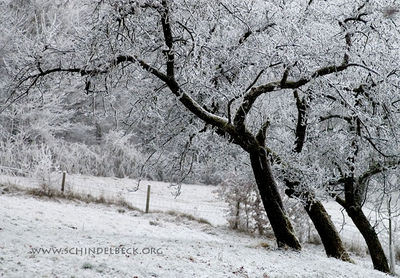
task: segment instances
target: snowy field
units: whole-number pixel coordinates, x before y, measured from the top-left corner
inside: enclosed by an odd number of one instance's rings
[[[184,213],[188,213],[196,217],[206,219],[214,225],[223,225],[227,224],[224,214],[227,207],[224,201],[220,200],[215,192],[217,187],[213,186],[182,184],[179,196],[176,196],[177,186],[173,186],[169,183],[150,181],[141,181],[139,186],[137,180],[127,179],[121,179],[109,177],[96,177],[80,175],[66,175],[65,191],[69,191],[82,194],[89,194],[95,197],[103,196],[107,198],[123,199],[133,206],[143,210],[145,209],[146,201],[147,186],[151,184],[150,211],[168,211],[172,210]],[[20,177],[0,175],[0,183],[7,184],[15,184],[25,188],[39,188],[41,181],[36,179]],[[53,189],[60,190],[62,178],[62,173],[54,173],[49,177],[50,181],[48,183]]]
[[[224,218],[225,204],[217,198],[214,187],[195,185],[183,185],[181,194],[177,199],[171,194],[174,190],[165,183],[151,182],[151,210],[160,211],[147,214],[137,211],[132,211],[109,205],[80,203],[75,201],[40,199],[16,192],[12,193],[4,192],[5,186],[0,187],[0,229],[0,277],[176,277],[346,277],[390,277],[372,269],[371,259],[352,256],[356,260],[356,265],[327,258],[321,246],[305,245],[302,252],[277,250],[273,239],[260,238],[228,230]],[[124,195],[128,201],[139,208],[144,209],[146,190],[148,182],[144,182],[136,192],[131,190],[136,186],[136,182],[127,179],[97,178],[81,176],[67,176],[69,190],[76,190],[86,188],[92,194],[115,194]],[[39,185],[32,179],[1,176],[0,180],[2,184],[11,183],[26,187],[35,187]],[[189,220],[183,217],[162,213],[171,210],[186,212],[207,219],[212,225]],[[49,254],[45,254],[38,248],[45,248]],[[58,184],[58,175],[53,180]]]
[[[141,181],[139,187],[137,180],[127,178],[123,179],[108,177],[97,177],[81,175],[66,175],[65,190],[85,195],[89,194],[95,197],[103,196],[107,198],[123,199],[131,205],[141,210],[145,210],[147,185],[151,185],[150,211],[174,211],[190,214],[198,218],[203,218],[215,225],[227,225],[225,214],[227,209],[226,203],[218,198],[216,191],[217,187],[211,186],[188,184],[182,184],[179,196],[176,196],[177,188],[169,183],[152,181]],[[336,202],[329,202],[324,204],[331,216],[344,241],[350,244],[367,248],[365,242],[352,221]],[[0,183],[7,184],[7,183],[14,184],[26,188],[39,188],[41,181],[37,179],[12,176],[0,175]],[[61,190],[62,173],[52,173],[48,178],[48,182],[54,190]],[[383,244],[387,244],[387,237],[384,231],[380,227],[376,227]],[[375,223],[376,216],[370,211],[364,208],[368,216],[372,219],[372,223]]]

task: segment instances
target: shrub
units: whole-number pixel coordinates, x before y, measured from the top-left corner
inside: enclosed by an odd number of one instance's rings
[[[246,176],[235,174],[231,174],[229,178],[225,179],[217,193],[228,205],[228,209],[227,218],[229,225],[232,229],[257,233],[261,235],[265,233],[270,227],[268,219],[263,207],[262,202],[255,183],[253,182]]]
[[[15,136],[10,140],[0,140],[0,173],[15,175],[31,176],[37,179],[40,183],[47,184],[51,184],[50,177],[51,172],[61,169],[71,173],[75,173],[98,176],[133,177],[137,177],[139,166],[142,161],[142,155],[131,145],[129,136],[124,136],[121,133],[112,131],[105,135],[99,144],[89,145],[82,143],[72,143],[59,139],[52,138],[47,141],[27,143],[24,136]]]
[[[220,188],[216,191],[219,195],[228,205],[227,218],[230,228],[237,230],[265,235],[272,230],[267,216],[256,184],[253,177],[249,174],[244,174],[232,173],[220,184]],[[304,210],[302,203],[297,200],[282,196],[283,202],[286,210],[299,237],[301,242],[310,241],[317,234],[312,224]]]
[[[88,263],[84,263],[82,266],[82,269],[93,269],[94,266],[92,264]]]

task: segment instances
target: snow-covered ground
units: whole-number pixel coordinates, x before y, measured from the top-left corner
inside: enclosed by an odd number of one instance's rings
[[[150,211],[169,211],[171,210],[190,214],[196,217],[206,219],[214,225],[223,225],[227,224],[225,217],[225,211],[227,207],[224,201],[220,200],[215,192],[216,187],[212,186],[185,184],[181,185],[180,194],[176,198],[177,186],[173,186],[169,183],[152,181],[141,181],[139,186],[136,180],[126,178],[122,179],[107,177],[96,177],[80,175],[66,175],[65,190],[83,194],[89,194],[95,197],[103,196],[107,198],[123,199],[133,206],[144,211],[146,203],[147,186],[151,184]],[[6,184],[8,183],[27,188],[40,187],[41,180],[30,178],[0,175],[0,183]],[[62,173],[52,173],[47,182],[53,189],[60,190],[62,178]]]
[[[151,184],[151,210],[166,211],[171,210],[188,213],[207,219],[213,226],[160,212],[154,212],[149,214],[100,204],[86,204],[73,201],[40,199],[19,193],[10,193],[0,194],[0,277],[283,277],[389,277],[372,269],[372,265],[369,258],[352,257],[357,261],[355,265],[327,258],[321,246],[304,245],[304,250],[300,252],[277,250],[273,240],[234,232],[228,229],[224,217],[225,204],[219,200],[214,192],[215,187],[196,185],[183,185],[181,195],[175,199],[167,183],[151,182],[144,182],[137,191],[131,191],[136,185],[135,181],[127,179],[99,178],[68,175],[67,180],[67,189],[95,195],[123,196],[132,204],[144,210],[147,184]],[[0,184],[10,183],[25,187],[38,187],[38,181],[27,178],[0,176]],[[32,254],[32,248],[54,248],[50,254]],[[61,180],[59,175],[55,174],[53,182],[57,187]],[[271,246],[266,249],[264,242]],[[121,254],[103,254],[117,252]]]
[[[0,215],[1,219],[0,230],[0,272],[3,277],[322,277],[387,277],[371,269],[364,259],[356,265],[342,262],[338,260],[326,258],[321,248],[306,248],[301,252],[278,250],[262,247],[262,242],[267,242],[273,246],[273,242],[230,231],[222,227],[215,227],[160,213],[145,214],[134,211],[122,211],[116,207],[96,204],[83,204],[70,201],[56,201],[39,199],[19,194],[2,194],[0,198]],[[67,250],[70,254],[31,254],[32,248],[51,248]],[[84,255],[86,248],[101,248],[98,254]],[[103,254],[116,253],[116,248],[130,254]]]
[[[151,184],[150,211],[174,211],[191,214],[196,217],[205,219],[214,225],[227,225],[226,216],[227,204],[218,198],[215,186],[210,186],[187,184],[182,184],[180,196],[176,197],[176,186],[172,186],[168,183],[152,181],[141,181],[139,186],[136,180],[126,178],[122,179],[107,177],[97,177],[81,175],[66,175],[65,190],[83,194],[89,194],[95,197],[103,196],[107,198],[123,199],[133,206],[143,210],[145,209],[147,186]],[[331,216],[344,241],[349,244],[365,249],[366,245],[361,235],[351,220],[345,212],[341,212],[341,207],[334,201],[323,204]],[[0,175],[0,183],[6,184],[8,183],[27,188],[39,187],[41,181],[37,179],[12,176]],[[53,189],[60,190],[62,177],[62,173],[53,173],[46,179]],[[386,245],[387,241],[386,231],[382,231],[378,228],[382,242]],[[371,216],[372,223],[375,223],[374,216],[370,211],[366,211],[367,215]]]

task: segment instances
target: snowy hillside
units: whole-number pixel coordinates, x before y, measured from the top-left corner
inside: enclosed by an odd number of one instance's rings
[[[97,177],[81,175],[67,175],[65,183],[65,191],[77,193],[83,195],[90,195],[96,197],[103,197],[107,199],[122,199],[132,206],[141,210],[145,210],[147,186],[151,184],[150,211],[167,211],[172,210],[190,214],[196,217],[203,218],[215,225],[223,225],[227,224],[224,214],[227,207],[224,201],[218,199],[218,195],[214,193],[216,186],[209,186],[189,184],[185,184],[181,185],[179,196],[177,196],[177,185],[173,186],[169,183],[152,181],[141,181],[139,187],[137,180],[125,178],[121,179],[109,177]],[[39,188],[42,181],[38,179],[13,176],[0,175],[0,184],[14,184],[24,188]],[[62,173],[54,172],[48,178],[46,183],[50,185],[52,189],[60,191],[62,177]]]
[[[144,213],[119,207],[99,204],[86,204],[73,201],[40,199],[17,193],[4,192],[0,197],[0,277],[272,277],[388,277],[374,270],[368,258],[355,258],[357,265],[345,263],[335,259],[326,258],[321,246],[305,246],[302,252],[275,249],[274,240],[254,237],[241,233],[232,232],[223,226],[215,226],[164,213]],[[39,248],[55,248],[48,254],[43,254]],[[89,248],[100,248],[99,254],[89,254]],[[121,254],[123,247],[127,254]],[[60,254],[56,252],[70,252],[67,254]]]
[[[364,1],[166,0],[0,0],[0,277],[329,277],[385,277],[383,273],[400,274],[400,182],[400,120],[400,76],[399,49],[400,4],[395,1]],[[326,258],[326,254],[346,262]]]

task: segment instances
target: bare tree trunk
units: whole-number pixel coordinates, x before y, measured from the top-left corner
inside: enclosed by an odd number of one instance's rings
[[[316,200],[312,200],[312,198],[303,198],[298,194],[294,191],[295,183],[286,180],[286,186],[289,188],[285,190],[286,195],[291,198],[291,197],[296,196],[303,199],[305,203],[304,208],[314,225],[317,231],[324,246],[325,251],[328,257],[332,257],[348,262],[353,262],[350,257],[348,253],[345,249],[342,241],[338,232],[329,215],[320,201]]]
[[[325,249],[325,251],[328,257],[334,257],[334,258],[349,262],[353,262],[344,247],[341,239],[339,234],[330,217],[324,207],[320,201],[313,201],[315,202],[308,201],[305,207],[306,211],[313,223],[320,237]]]
[[[390,271],[387,259],[381,244],[375,230],[371,225],[368,219],[363,212],[360,206],[352,206],[346,205],[344,207],[349,216],[353,221],[365,240],[375,269],[386,273],[390,273]]]
[[[235,221],[233,227],[233,229],[237,230],[239,228],[240,216],[240,202],[238,199],[236,205],[236,210]]]
[[[369,252],[373,263],[374,269],[387,273],[391,272],[390,271],[388,261],[385,254],[377,234],[375,230],[370,223],[368,219],[362,210],[362,206],[361,204],[362,200],[360,190],[361,184],[354,182],[357,180],[353,177],[347,177],[344,182],[344,186],[345,192],[344,191],[345,198],[343,199],[336,195],[336,201],[345,209],[347,213],[362,235],[368,247]]]
[[[257,152],[250,152],[250,158],[253,171],[262,201],[276,238],[278,247],[289,247],[297,250],[301,250],[301,245],[295,235],[294,230],[285,212],[280,195],[278,191],[277,185],[273,176],[271,167],[264,150],[261,149]]]
[[[325,251],[328,257],[332,257],[343,260],[343,261],[352,262],[351,258],[345,249],[339,234],[324,207],[320,201],[312,200],[315,198],[302,198],[305,202],[304,208],[312,221],[320,237],[325,249]],[[306,140],[307,126],[307,121],[308,119],[307,112],[309,105],[307,98],[305,97],[301,99],[297,91],[293,91],[296,101],[296,105],[298,112],[297,123],[295,132],[296,136],[294,152],[301,153]],[[295,194],[295,189],[296,183],[286,180],[286,185],[289,189],[285,191],[289,197],[293,194]],[[305,192],[308,197],[313,197],[312,193]],[[297,196],[301,198],[303,196]]]

